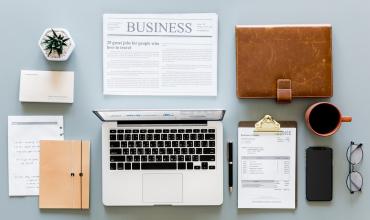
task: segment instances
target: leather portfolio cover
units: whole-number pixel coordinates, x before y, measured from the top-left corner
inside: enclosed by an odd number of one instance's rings
[[[40,141],[40,171],[39,208],[48,209],[50,208],[55,209],[89,209],[90,155],[90,141],[72,140],[74,141]]]
[[[333,93],[332,78],[332,42],[331,25],[277,25],[245,26],[236,26],[237,86],[237,95],[241,98],[275,98],[280,102],[290,102],[293,97],[331,97]]]

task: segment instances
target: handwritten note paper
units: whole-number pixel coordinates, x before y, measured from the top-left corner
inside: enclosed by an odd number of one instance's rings
[[[40,147],[39,140],[63,140],[64,136],[63,127],[63,116],[8,116],[8,152],[9,174],[9,196],[31,196],[39,194],[39,155]]]

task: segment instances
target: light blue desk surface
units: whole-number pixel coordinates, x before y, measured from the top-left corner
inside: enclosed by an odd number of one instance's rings
[[[370,156],[369,151],[370,99],[369,95],[370,67],[370,2],[363,0],[344,1],[340,0],[308,0],[304,1],[290,0],[112,0],[65,0],[61,1],[39,0],[0,0],[0,95],[1,101],[0,116],[0,207],[1,219],[25,219],[29,220],[56,219],[159,219],[202,219],[266,219],[272,220],[307,219],[364,219],[369,217],[370,211]],[[225,174],[224,203],[219,207],[103,207],[101,200],[101,123],[90,111],[100,108],[223,108],[227,110],[224,122],[224,141],[231,140],[237,143],[237,125],[240,120],[255,120],[268,113],[281,120],[296,120],[298,124],[298,179],[297,199],[298,205],[296,211],[276,210],[237,210],[237,190],[230,195],[227,190],[227,166],[224,167]],[[219,14],[219,48],[218,97],[123,97],[103,96],[102,79],[102,13],[159,13],[161,12],[214,12]],[[339,106],[345,114],[353,115],[353,123],[344,125],[336,135],[325,139],[314,136],[304,127],[304,111],[309,104],[319,100],[294,100],[290,105],[278,105],[272,100],[239,100],[235,94],[235,60],[234,25],[239,24],[287,24],[290,23],[331,23],[333,27],[334,97],[330,100]],[[65,139],[88,139],[92,140],[91,159],[91,209],[86,212],[53,210],[55,211],[39,211],[37,197],[15,198],[8,198],[7,131],[7,115],[49,115],[64,115],[65,131]],[[50,70],[68,70],[75,71],[75,103],[71,105],[57,104],[22,104],[18,101],[19,75],[21,69]],[[305,198],[305,148],[314,145],[326,145],[334,148],[334,197],[332,202],[307,202]],[[37,43],[41,34],[46,27],[65,27],[71,32],[77,46],[69,61],[64,63],[47,62],[39,50]],[[348,168],[345,153],[347,145],[351,140],[364,142],[365,159],[359,169],[364,177],[364,188],[361,194],[350,195],[345,185]],[[234,176],[235,184],[238,179]]]

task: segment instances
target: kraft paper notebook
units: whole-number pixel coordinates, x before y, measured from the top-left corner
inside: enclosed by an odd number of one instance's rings
[[[40,141],[40,185],[39,208],[46,209],[89,209],[89,203],[90,153],[90,141],[73,140],[75,141]]]
[[[332,34],[330,25],[276,25],[246,26],[240,25],[236,27],[237,85],[237,95],[241,98],[276,98],[278,102],[290,102],[292,98],[297,97],[301,98],[310,97],[331,97],[333,93],[332,76]]]

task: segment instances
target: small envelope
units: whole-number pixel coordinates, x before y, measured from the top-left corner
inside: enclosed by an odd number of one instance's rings
[[[20,85],[19,100],[22,102],[35,102],[58,103],[73,103],[74,97],[74,72],[66,71],[39,71],[21,70]]]

